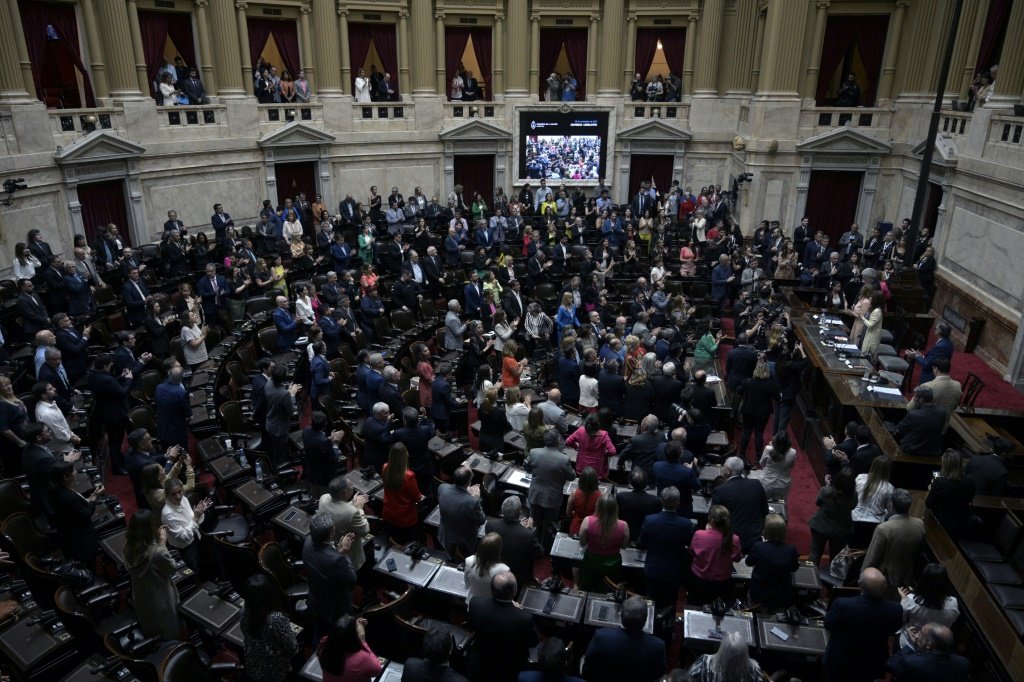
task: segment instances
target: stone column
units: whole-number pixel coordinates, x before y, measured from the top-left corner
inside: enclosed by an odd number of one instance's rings
[[[449,91],[447,78],[445,58],[446,42],[445,19],[446,16],[444,12],[438,12],[435,16],[435,43],[436,47],[435,58],[435,73],[438,91],[447,101]]]
[[[253,66],[251,62],[246,14],[247,2],[243,1],[235,1],[236,17],[235,21],[238,42],[239,70],[242,80],[242,86],[246,95],[254,95]]]
[[[248,81],[250,89],[252,85],[251,72],[247,77],[242,77],[238,40],[239,34],[236,28],[236,19],[234,13],[234,6],[231,0],[210,0],[209,19],[213,30],[211,34],[213,53],[205,59],[210,60],[212,58],[219,97],[243,97],[246,93],[244,83]],[[246,37],[246,50],[249,43]]]
[[[136,0],[128,0],[127,5],[127,11],[131,35],[132,48],[135,60],[135,69],[137,74],[140,91],[146,94],[150,94],[152,89],[149,81],[148,72],[148,66],[146,62],[142,43],[137,4]]]
[[[492,39],[493,47],[491,83],[487,83],[489,96],[492,101],[496,100],[500,95],[503,99],[505,88],[505,79],[504,75],[505,69],[504,32],[505,15],[500,13],[495,15]]]
[[[914,41],[903,46],[898,57],[900,68],[897,77],[902,79],[902,87],[897,91],[902,98],[908,98],[912,101],[931,104],[934,100],[933,96],[926,94],[934,91],[936,80],[933,75],[939,61],[934,54],[944,46],[948,27],[951,3],[945,2],[941,3],[933,2],[926,7],[922,5],[921,12],[911,12],[911,23],[908,34],[914,36]]]
[[[703,21],[700,33],[700,46],[701,56],[696,65],[694,84],[694,96],[716,96],[718,91],[717,69],[720,61],[719,57],[722,49],[721,36],[724,4],[723,0],[704,0]]]
[[[407,10],[403,9],[399,11],[398,38],[398,52],[397,56],[399,65],[400,92],[405,93],[411,90],[411,81],[409,65],[409,45],[408,18],[409,14]],[[404,93],[402,97],[404,100]]]
[[[103,44],[100,40],[97,28],[97,12],[95,4],[99,0],[81,0],[83,22],[85,26],[86,38],[89,54],[89,71],[95,97],[99,99],[109,97],[110,93],[108,85],[106,66],[104,62],[103,51]]]
[[[95,0],[98,18],[104,28],[104,53],[108,67],[110,95],[116,99],[142,99],[142,93],[139,89],[139,81],[134,67],[133,42],[128,15],[128,5],[122,0]]]
[[[587,49],[587,66],[586,71],[588,87],[587,88],[587,95],[590,99],[594,93],[593,89],[598,80],[597,57],[596,51],[597,45],[598,24],[600,20],[600,15],[594,13],[590,18],[590,24],[587,38],[588,42]]]
[[[830,0],[818,0],[816,3],[815,22],[811,42],[810,60],[808,65],[800,92],[801,96],[806,99],[815,99],[820,69],[820,61],[826,28],[828,11]],[[888,37],[892,36],[891,25]],[[886,44],[886,55],[888,55],[888,44]],[[885,70],[883,65],[883,75]]]
[[[27,51],[20,19],[20,15],[10,13],[11,6],[6,2],[0,2],[0,24],[8,27],[9,33],[17,34],[18,38],[0,41],[0,103],[4,104],[15,103],[27,103],[35,101],[34,80],[32,84],[32,91],[28,90],[21,68],[23,61],[19,52],[25,51],[25,61],[27,61]]]
[[[751,66],[755,43],[755,31],[757,23],[757,3],[739,3],[737,10],[735,33],[730,40],[733,50],[732,67],[730,71],[726,93],[748,94],[751,92]]]
[[[354,83],[352,75],[352,66],[350,62],[350,55],[348,23],[348,16],[349,12],[347,8],[343,6],[341,0],[338,0],[336,7],[340,39],[339,43],[340,47],[339,51],[341,60],[341,88],[343,93],[354,93]]]
[[[802,56],[802,51],[791,47],[799,44],[804,32],[806,20],[806,0],[774,0],[768,7],[762,58],[763,64],[759,88],[759,92],[798,97],[799,69]]]
[[[299,7],[299,27],[301,50],[299,68],[304,71],[312,93],[318,92],[320,84],[319,71],[316,65],[317,59],[312,47],[312,37],[309,17],[312,11],[311,5],[307,2]],[[292,74],[293,78],[297,78],[298,74]]]
[[[540,76],[539,71],[540,19],[540,15],[533,15],[530,17],[531,27],[530,54],[530,66],[528,92],[532,94],[539,93]]]
[[[339,49],[335,47],[339,43],[334,11],[335,7],[333,0],[312,0],[312,24],[314,28],[316,50],[306,58],[315,61],[317,78],[315,90],[318,95],[339,96],[342,92],[340,80],[341,72]]]
[[[977,56],[977,51],[969,54],[969,50],[973,35],[973,27],[974,15],[978,4],[974,2],[966,2],[962,5],[960,20],[958,25],[950,67],[943,93],[947,101],[957,97],[962,65],[967,62],[973,64]],[[908,5],[910,0],[904,0]]]
[[[4,25],[8,26],[9,35],[14,41],[13,47],[16,51],[16,60],[21,73],[21,87],[31,100],[35,100],[35,83],[31,67],[31,63],[28,53],[22,25],[17,0],[0,0],[0,4],[4,4],[4,9],[7,13],[4,18]]]
[[[592,85],[590,91],[605,95],[613,95],[621,93],[620,76],[623,72],[622,64],[631,60],[635,50],[628,47],[631,42],[635,43],[635,21],[628,20],[626,26],[626,37],[627,43],[625,60],[621,50],[612,48],[622,40],[622,20],[625,12],[623,0],[605,0],[604,6],[600,46],[600,56],[599,87],[595,89]]]
[[[539,49],[537,45],[530,45],[530,35],[527,29],[529,24],[528,13],[528,0],[508,0],[508,26],[507,57],[505,61],[506,83],[506,93],[515,96],[525,96],[529,94],[530,90],[528,86],[528,49]]]
[[[628,94],[631,88],[632,80],[635,68],[636,38],[637,29],[636,26],[636,16],[631,14],[627,17],[626,36],[626,50],[624,59],[619,63],[622,68],[622,79],[619,92],[623,94]]]
[[[762,67],[763,48],[766,23],[766,12],[759,11],[755,31],[754,49],[753,64],[751,72],[752,88],[755,93],[759,90],[760,78]]]
[[[1012,6],[1006,31],[1006,36],[999,59],[999,69],[994,83],[993,94],[985,105],[990,108],[1012,109],[1013,105],[1020,102],[1024,91],[1024,46],[1021,39],[1024,34],[1024,1],[1018,0]]]
[[[414,95],[433,95],[437,93],[436,83],[431,73],[431,66],[435,61],[434,50],[441,48],[434,45],[432,41],[426,38],[433,29],[433,15],[429,3],[412,3],[412,34],[417,37],[413,42],[412,48],[412,85],[409,91]]]
[[[208,93],[213,94],[218,92],[213,60],[210,38],[210,31],[207,14],[207,8],[210,0],[194,0],[199,47],[199,66],[202,80]]]
[[[693,94],[694,86],[694,80],[695,44],[697,40],[697,27],[700,16],[697,12],[689,15],[685,38],[683,74],[683,94],[689,95]],[[647,74],[642,74],[642,78]]]
[[[974,12],[970,43],[967,53],[967,58],[962,68],[957,89],[959,94],[966,96],[975,74],[975,60],[979,50],[990,4],[989,0],[977,0],[977,3],[969,3],[963,9],[973,8]]]
[[[897,55],[901,39],[902,29],[906,8],[909,4],[909,0],[897,0],[896,6],[889,22],[883,56],[883,60],[876,101],[876,107],[881,100],[892,100],[892,89],[896,67]]]

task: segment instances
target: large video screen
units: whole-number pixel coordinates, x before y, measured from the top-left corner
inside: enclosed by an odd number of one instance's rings
[[[520,179],[570,181],[592,181],[605,177],[605,164],[608,127],[608,112],[594,112],[576,111],[568,113],[523,111],[520,115],[520,154],[519,171]]]

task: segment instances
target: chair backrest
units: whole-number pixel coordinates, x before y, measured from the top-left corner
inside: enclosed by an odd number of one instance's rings
[[[1021,540],[1022,530],[1022,524],[1013,514],[1008,511],[1003,516],[996,528],[993,539],[996,547],[1004,557],[1010,557],[1015,545]]]
[[[218,412],[222,420],[222,425],[225,430],[230,433],[244,433],[249,430],[249,426],[245,421],[242,412],[240,403],[232,400],[222,403],[218,409]]]
[[[435,318],[437,315],[437,309],[434,300],[429,298],[424,298],[420,303],[420,309],[422,316],[426,319]]]
[[[237,355],[244,369],[248,373],[252,373],[258,371],[258,362],[254,350],[253,344],[249,343],[237,349]]]
[[[153,369],[144,371],[140,377],[140,382],[143,394],[151,401],[155,398],[155,392],[156,388],[162,380],[162,375],[160,370]]]
[[[129,412],[128,417],[133,429],[138,428],[144,428],[152,434],[155,434],[156,428],[155,418],[152,409],[148,406],[144,405],[140,405],[132,408]]]
[[[203,663],[197,652],[195,646],[190,643],[182,643],[171,650],[160,666],[160,679],[164,682],[193,682],[200,680],[211,679],[209,667]]]
[[[31,515],[26,512],[20,512],[9,515],[3,523],[1,530],[18,552],[19,556],[23,558],[31,553],[40,556],[49,555],[53,550],[46,536],[37,528]]]
[[[103,645],[109,653],[121,660],[134,676],[143,682],[158,682],[160,679],[158,670],[153,664],[142,658],[137,657],[123,647],[119,641],[119,637],[111,633],[103,634]]]
[[[394,329],[405,331],[412,329],[415,325],[415,320],[411,312],[403,310],[393,310],[391,313],[391,323]]]
[[[258,558],[260,566],[276,581],[278,586],[283,592],[297,582],[291,565],[280,546],[277,542],[269,542],[262,545],[259,551]]]
[[[390,339],[394,334],[392,327],[386,317],[380,316],[374,320],[374,330],[376,334],[378,342],[382,342],[387,339]]]
[[[274,306],[273,300],[267,296],[258,296],[247,299],[245,306],[245,313],[247,317],[253,317],[257,315],[271,311]]]
[[[86,642],[97,641],[99,634],[95,624],[90,616],[81,606],[70,587],[64,585],[57,589],[54,596],[54,606],[62,621],[76,639]]]
[[[370,608],[363,612],[363,616],[366,620],[366,641],[377,654],[386,657],[398,653],[399,647],[395,645],[400,639],[399,626],[396,618],[399,614],[404,615],[409,606],[413,589],[410,585],[402,595],[388,603]]]
[[[969,372],[964,383],[960,404],[962,406],[969,407],[973,407],[978,395],[985,386],[984,382],[976,374]]]
[[[4,479],[0,481],[0,524],[10,516],[17,513],[31,513],[31,503],[22,491],[18,482],[12,479]]]
[[[232,361],[227,363],[226,369],[229,375],[236,383],[239,388],[249,383],[249,377],[241,363],[237,361]]]
[[[226,542],[219,538],[213,538],[214,543],[220,563],[221,573],[239,593],[244,593],[246,582],[252,575],[262,572],[257,554],[253,549],[247,546],[234,544]]]
[[[45,570],[36,554],[29,553],[24,556],[22,576],[31,590],[36,601],[45,609],[55,609],[55,596],[58,589],[65,584],[57,575]]]
[[[276,327],[270,327],[260,330],[258,336],[259,343],[261,349],[264,354],[272,355],[278,353],[277,340],[278,336]]]

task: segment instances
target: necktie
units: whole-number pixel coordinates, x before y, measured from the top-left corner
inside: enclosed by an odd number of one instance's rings
[[[219,306],[219,290],[217,286],[216,278],[211,278],[210,281],[215,294],[215,304]]]
[[[65,388],[69,388],[69,382],[64,366],[60,365],[57,370],[58,375],[63,383]]]
[[[133,284],[137,291],[138,291],[140,298],[144,300],[145,299],[145,295],[142,290],[138,282],[133,280]]]

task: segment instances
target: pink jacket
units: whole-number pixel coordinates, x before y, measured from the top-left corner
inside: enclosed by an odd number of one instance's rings
[[[581,472],[588,466],[594,467],[600,478],[606,477],[609,471],[608,458],[617,452],[606,431],[600,430],[596,436],[590,437],[583,426],[581,426],[565,440],[566,446],[578,448],[578,454],[576,462],[576,472]]]

